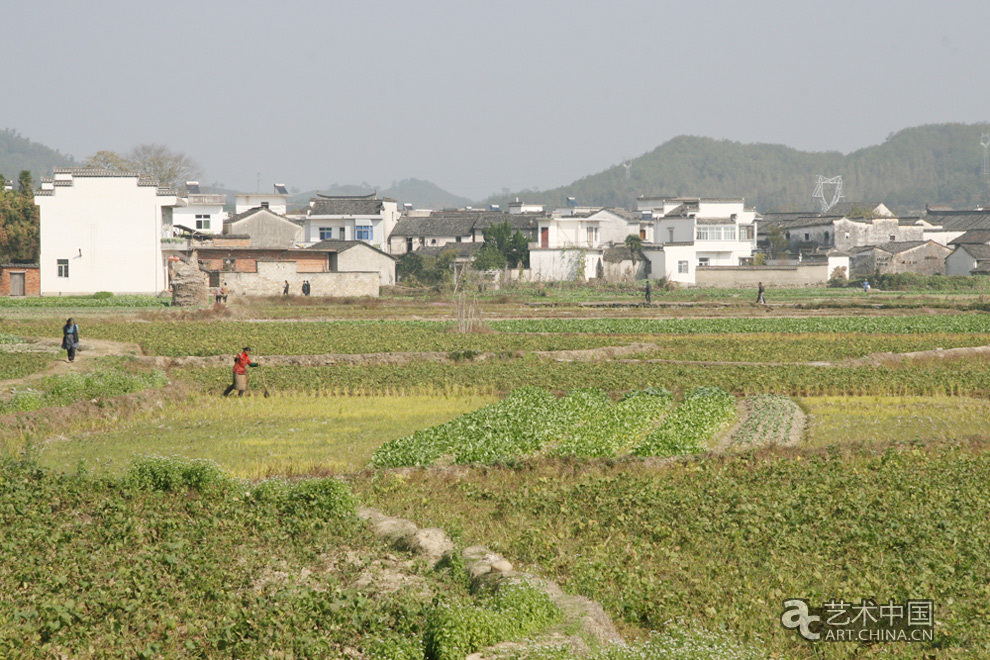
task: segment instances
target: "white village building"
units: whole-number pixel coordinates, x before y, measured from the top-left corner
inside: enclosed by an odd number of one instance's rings
[[[320,195],[310,200],[306,216],[302,219],[303,233],[303,242],[309,245],[328,240],[363,241],[387,253],[389,252],[388,240],[399,219],[400,214],[396,200],[388,198],[378,198],[376,192],[365,196],[332,196]]]
[[[558,281],[579,280],[598,277],[605,272],[605,250],[622,245],[630,234],[638,236],[645,241],[649,240],[653,231],[653,219],[638,213],[632,213],[623,209],[579,208],[554,212],[551,216],[539,218],[537,230],[538,240],[530,245],[530,259],[531,279],[538,281]]]
[[[227,198],[225,194],[205,194],[200,192],[199,182],[189,180],[186,184],[186,191],[184,195],[179,195],[172,213],[172,226],[176,228],[196,231],[209,234],[221,234],[226,216],[224,209]]]
[[[650,264],[650,279],[664,278],[684,284],[695,284],[697,267],[739,266],[750,263],[756,243],[756,211],[746,208],[742,198],[639,197],[637,201],[637,210],[645,216],[649,214],[653,220],[652,242],[644,242],[642,252]]]
[[[162,249],[163,227],[172,225],[172,208],[177,202],[175,191],[157,186],[157,182],[138,173],[78,168],[55,168],[53,178],[42,180],[41,188],[35,192],[35,202],[40,211],[40,262],[42,295],[83,294],[107,291],[117,294],[156,294],[168,288]]]

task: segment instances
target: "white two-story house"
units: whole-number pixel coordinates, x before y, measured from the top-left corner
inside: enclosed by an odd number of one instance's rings
[[[186,185],[185,195],[179,195],[172,213],[172,228],[183,228],[207,234],[221,234],[226,216],[224,209],[227,198],[225,194],[205,194],[200,191],[199,182],[189,181]]]
[[[652,215],[653,225],[652,241],[644,242],[643,253],[650,263],[650,277],[656,279],[662,277],[685,284],[694,284],[696,271],[699,266],[743,266],[751,260],[756,243],[756,211],[745,208],[744,199],[715,199],[676,197],[642,197],[637,200],[638,212]]]
[[[80,168],[55,168],[53,179],[42,179],[42,187],[35,192],[35,202],[40,211],[40,267],[42,295],[89,294],[104,291],[120,294],[157,294],[168,287],[162,247],[163,228],[172,224],[172,210],[177,200],[175,192],[138,173]]]
[[[565,281],[599,277],[603,272],[605,251],[610,248],[624,245],[629,234],[639,236],[645,243],[653,237],[653,220],[651,215],[646,216],[621,209],[574,208],[555,212],[551,216],[538,219],[537,242],[530,244],[530,258],[531,278],[537,281]]]
[[[378,198],[376,192],[365,196],[330,196],[320,195],[310,200],[309,208],[303,221],[303,240],[308,245],[327,240],[356,240],[365,242],[387,253],[389,252],[388,240],[399,219],[400,214],[396,200],[387,198]]]

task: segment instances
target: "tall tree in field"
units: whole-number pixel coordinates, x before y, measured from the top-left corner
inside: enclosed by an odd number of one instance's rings
[[[186,181],[200,178],[202,171],[198,163],[186,154],[173,151],[164,145],[156,144],[143,144],[135,147],[125,155],[107,150],[99,151],[84,162],[84,166],[119,171],[132,171],[139,172],[157,180],[160,185],[176,188]]]

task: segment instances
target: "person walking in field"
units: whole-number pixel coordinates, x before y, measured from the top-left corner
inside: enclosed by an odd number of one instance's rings
[[[290,286],[288,281],[286,280],[285,279],[283,291],[283,295],[289,295]]]
[[[863,283],[863,287],[864,293],[869,293],[870,289],[870,285],[868,280],[864,279]]]
[[[72,318],[68,318],[63,328],[63,338],[61,347],[67,351],[69,362],[74,362],[76,352],[79,346],[79,328]]]
[[[765,288],[762,282],[758,282],[758,297],[756,303],[759,304],[766,304],[764,296]]]
[[[215,299],[215,304],[220,304],[222,301],[222,290],[219,286],[215,289],[214,293]]]
[[[221,302],[225,305],[227,302],[229,290],[226,282],[225,281],[220,289],[221,297]]]
[[[645,299],[647,304],[651,304],[651,283],[648,278],[646,282],[645,295]]]
[[[311,286],[308,280],[304,280],[302,287],[302,291],[303,295],[307,297],[310,296],[311,290]]]
[[[233,380],[230,386],[224,391],[223,396],[227,397],[235,388],[238,392],[238,396],[242,396],[248,387],[247,371],[247,367],[258,367],[257,363],[252,361],[249,354],[250,348],[244,347],[241,353],[235,356],[233,370]]]

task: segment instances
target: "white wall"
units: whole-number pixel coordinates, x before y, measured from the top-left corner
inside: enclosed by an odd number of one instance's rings
[[[41,217],[41,295],[80,294],[108,291],[118,294],[131,293],[156,294],[168,288],[161,248],[163,207],[175,204],[175,196],[158,196],[155,186],[137,186],[137,176],[107,177],[89,177],[74,175],[72,186],[56,186],[53,196],[40,195],[35,198]],[[58,277],[57,259],[68,259],[69,277]]]
[[[199,230],[206,233],[217,234],[221,234],[223,230],[223,223],[226,217],[224,210],[222,205],[206,205],[202,206],[177,206],[172,209],[172,225],[182,225],[196,230],[197,215],[210,215],[210,228],[207,230]]]
[[[267,202],[269,210],[280,215],[285,215],[287,210],[286,195],[271,193],[240,193],[235,196],[235,214],[239,214],[254,208],[261,207],[263,202]]]

